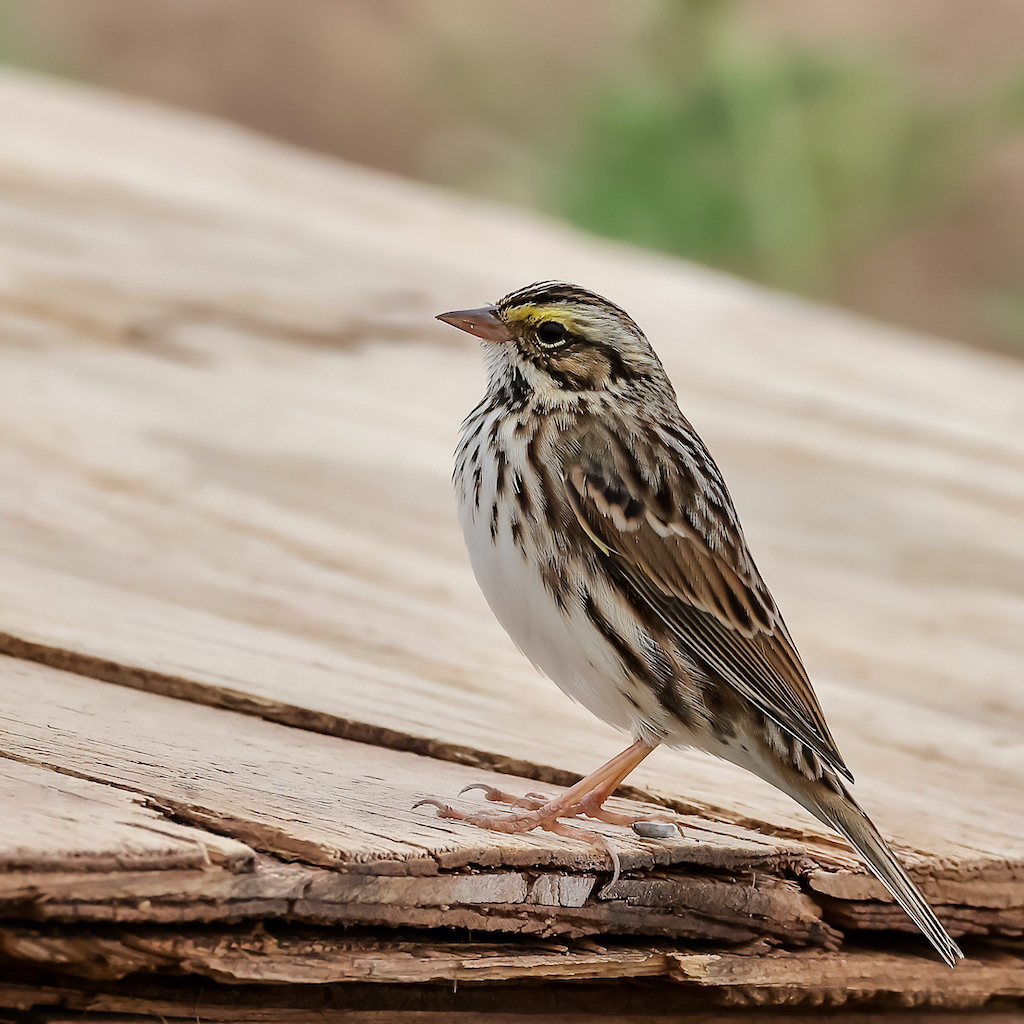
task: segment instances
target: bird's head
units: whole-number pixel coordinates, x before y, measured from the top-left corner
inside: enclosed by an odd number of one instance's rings
[[[538,396],[560,405],[580,394],[609,393],[621,396],[642,392],[652,383],[664,388],[668,383],[662,365],[639,327],[622,308],[595,293],[568,283],[548,281],[533,284],[505,296],[496,305],[441,314],[437,318],[484,340],[492,387],[506,385],[514,378]]]

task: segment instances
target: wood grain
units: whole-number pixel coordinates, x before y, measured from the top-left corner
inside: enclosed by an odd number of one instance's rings
[[[910,969],[900,953],[852,952],[847,954],[744,957],[732,955],[671,955],[676,962],[670,973],[678,980],[698,981],[703,985],[719,985],[736,990],[737,1002],[782,1005],[813,1001],[827,1005],[843,1005],[854,991],[859,999],[876,997],[896,994],[905,1007],[919,1005],[945,1006],[951,1009],[974,1005],[994,993],[1015,998],[1024,993],[1024,959],[1014,953],[973,956],[963,972],[942,971],[940,964],[919,964]]]
[[[39,804],[23,877],[2,885],[43,885],[48,913],[144,920],[206,906],[214,920],[276,914],[294,903],[298,877],[274,872],[253,851],[304,861],[293,870],[363,872],[420,887],[403,902],[308,899],[310,920],[406,911],[426,928],[441,920],[426,884],[463,867],[505,874],[485,884],[560,889],[555,874],[607,876],[607,856],[564,840],[533,836],[495,841],[408,807],[418,795],[450,795],[497,769],[548,783],[571,782],[623,742],[535,675],[493,621],[471,577],[452,512],[448,480],[457,425],[483,389],[479,353],[431,317],[439,310],[481,303],[534,278],[572,278],[621,302],[647,330],[730,482],[756,556],[804,653],[838,743],[860,779],[858,794],[930,895],[961,929],[1013,934],[1024,906],[1024,686],[1024,368],[1019,363],[863,323],[676,262],[593,241],[540,220],[312,157],[214,123],[5,73],[0,79],[0,440],[0,619],[6,752],[22,770],[63,774]],[[813,923],[820,903],[849,925],[900,927],[845,845],[764,783],[699,754],[659,751],[635,774],[633,794],[685,812],[684,840],[670,849],[613,833],[627,870],[650,874],[683,862],[694,875],[757,863],[766,877],[802,871],[804,892],[746,887],[789,927],[785,902],[798,897]],[[654,915],[639,891],[596,908],[559,906],[574,929],[600,930]],[[49,822],[81,796],[83,831],[62,848]],[[215,834],[226,864],[195,866],[188,836]],[[104,869],[75,891],[73,860]],[[27,774],[11,799],[18,809],[36,805]],[[681,928],[708,927],[705,907],[690,906]],[[154,814],[175,829],[139,838]],[[0,851],[18,847],[1,826]],[[715,924],[735,938],[736,919]]]
[[[8,77],[0,85],[0,107],[12,129],[0,144],[0,251],[10,271],[0,298],[5,344],[0,382],[0,466],[7,481],[0,516],[0,629],[14,639],[115,664],[135,683],[202,685],[209,700],[251,699],[253,709],[342,732],[366,727],[446,753],[552,778],[588,771],[620,742],[532,673],[491,620],[470,576],[452,516],[447,480],[456,425],[481,390],[478,355],[430,316],[548,274],[578,279],[622,301],[649,330],[679,387],[682,402],[721,458],[755,550],[808,660],[836,736],[862,782],[861,797],[918,868],[963,878],[1018,871],[1024,862],[1021,813],[1024,634],[1024,439],[1024,369],[1010,361],[884,330],[673,262],[592,242],[547,224],[246,138],[218,126]],[[656,754],[635,784],[669,802],[832,842],[803,812],[759,782],[698,755]],[[69,146],[87,135],[93,142],[69,164]]]
[[[29,872],[43,873],[44,878],[59,872],[71,888],[83,885],[83,872],[94,877],[97,872],[139,872],[166,884],[166,876],[189,871],[214,874],[230,878],[251,870],[254,858],[253,850],[231,839],[172,822],[158,812],[144,806],[144,797],[5,758],[0,763],[0,899],[20,898],[35,891]]]
[[[47,819],[48,806],[34,812],[52,827],[38,829],[42,851],[33,870],[0,876],[0,906],[21,917],[125,922],[238,920],[247,917],[285,917],[319,922],[454,927],[548,935],[608,932],[684,936],[737,944],[769,934],[796,943],[837,944],[839,934],[824,922],[816,902],[783,877],[802,855],[797,845],[758,837],[715,833],[683,820],[683,833],[674,840],[645,840],[623,826],[600,826],[592,843],[542,832],[506,837],[435,816],[433,808],[413,806],[436,786],[454,797],[466,784],[503,782],[492,773],[365,744],[312,734],[220,710],[112,686],[14,659],[0,658],[0,753],[38,766],[0,760],[0,766],[45,777],[45,767],[76,775],[66,782],[91,792],[115,785],[114,799],[138,793],[170,818],[240,842],[215,838],[211,842],[248,855],[248,873],[232,878],[210,871],[177,872],[173,878],[135,869],[117,877],[70,878],[65,872],[47,871],[47,837],[59,824],[66,848],[88,841],[95,828],[91,815],[80,820],[61,806],[59,820]],[[624,872],[641,876],[605,885],[613,869],[607,847],[613,848]],[[291,866],[251,854],[253,849],[301,864]],[[623,809],[643,813],[644,806],[623,802]],[[642,881],[654,869],[661,877]]]
[[[55,967],[59,972],[94,978],[121,978],[136,972],[166,971],[187,964],[190,971],[224,982],[323,984],[344,981],[366,981],[385,984],[448,981],[503,981],[536,978],[577,980],[665,976],[677,981],[733,990],[737,1002],[805,1002],[812,991],[832,1006],[845,1002],[845,991],[900,994],[909,1003],[916,993],[941,1005],[965,1004],[996,994],[1012,997],[1024,994],[1024,958],[1015,954],[977,957],[958,980],[942,964],[914,962],[899,952],[871,952],[855,949],[842,953],[809,951],[793,954],[752,955],[684,952],[656,946],[589,945],[591,948],[525,941],[499,943],[455,943],[360,936],[333,937],[300,930],[208,930],[124,929],[100,937],[82,930],[56,935],[25,926],[0,928],[0,947],[24,962]],[[912,972],[899,970],[912,962]]]
[[[982,1006],[994,997],[1010,999],[1024,995],[1024,958],[1019,954],[984,954],[971,959],[959,978],[939,963],[927,963],[903,953],[853,949],[841,953],[813,951],[795,954],[748,955],[676,951],[656,946],[598,946],[584,948],[525,940],[495,944],[475,942],[453,943],[362,936],[334,937],[293,930],[176,931],[156,929],[123,929],[100,936],[83,930],[55,934],[22,925],[0,928],[0,948],[27,966],[48,967],[61,974],[100,980],[120,979],[138,973],[193,973],[226,984],[321,985],[342,982],[367,982],[378,985],[435,982],[481,982],[621,980],[646,977],[676,981],[677,993],[662,989],[662,999],[677,1006],[693,988],[714,992],[724,1006],[838,1006],[854,1003],[953,1010]],[[109,994],[105,1003],[113,1011],[179,1015],[167,1007],[131,1005],[128,992],[117,1002]],[[0,1007],[12,1000],[0,982]]]
[[[0,951],[23,962],[93,979],[118,979],[133,973],[181,969],[226,983],[315,984],[362,981],[384,984],[450,981],[506,981],[510,980],[624,978],[666,975],[675,965],[663,949],[615,947],[586,950],[548,943],[533,947],[528,945],[394,941],[282,933],[272,936],[263,931],[202,932],[128,931],[101,937],[91,933],[52,935],[25,927],[0,928]]]

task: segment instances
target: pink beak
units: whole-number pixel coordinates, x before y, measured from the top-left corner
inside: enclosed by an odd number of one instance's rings
[[[507,328],[497,315],[497,306],[486,306],[482,308],[449,312],[439,315],[435,318],[486,341],[498,343],[506,343],[510,341],[510,335]]]

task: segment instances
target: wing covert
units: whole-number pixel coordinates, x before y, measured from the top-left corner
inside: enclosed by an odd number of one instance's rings
[[[639,453],[626,449],[611,432],[593,428],[574,439],[563,464],[564,491],[579,523],[606,559],[627,599],[654,613],[678,641],[771,720],[805,744],[843,776],[852,779],[831,736],[805,670],[782,619],[747,550],[729,497],[709,455],[705,465],[686,466],[671,447]]]

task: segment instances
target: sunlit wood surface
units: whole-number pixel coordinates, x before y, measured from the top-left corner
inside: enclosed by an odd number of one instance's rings
[[[481,304],[532,280],[557,276],[595,288],[629,309],[664,357],[684,410],[707,440],[729,480],[754,553],[797,639],[864,803],[956,933],[981,937],[963,999],[1024,994],[1018,941],[1024,915],[1024,365],[999,357],[897,333],[672,261],[583,238],[553,224],[293,151],[216,123],[27,78],[0,78],[0,621],[0,912],[0,951],[14,962],[63,963],[53,945],[17,932],[27,916],[89,945],[88,921],[139,927],[281,919],[576,937],[606,933],[721,943],[778,942],[820,950],[810,959],[763,958],[713,972],[654,946],[629,957],[577,952],[579,977],[659,975],[690,985],[840,990],[843,930],[909,928],[841,841],[760,780],[698,754],[659,750],[630,780],[629,796],[684,813],[680,840],[644,840],[609,825],[597,846],[540,834],[513,839],[438,820],[423,795],[478,805],[479,794],[455,795],[467,782],[486,781],[521,793],[571,781],[619,748],[620,738],[536,675],[492,619],[472,579],[454,516],[448,476],[459,423],[484,387],[474,345],[432,318],[437,311]],[[877,954],[859,991],[911,985],[900,958],[929,971],[922,998],[947,1006],[952,989],[920,944]],[[351,950],[322,951],[322,976],[300,948],[288,980],[356,980]],[[507,981],[530,969],[573,977],[564,957],[504,967],[492,958],[539,955],[498,949],[474,977]],[[436,970],[409,966],[405,980],[450,979],[457,953],[435,951]],[[610,887],[610,843],[627,876]],[[180,962],[204,960],[181,931]]]

